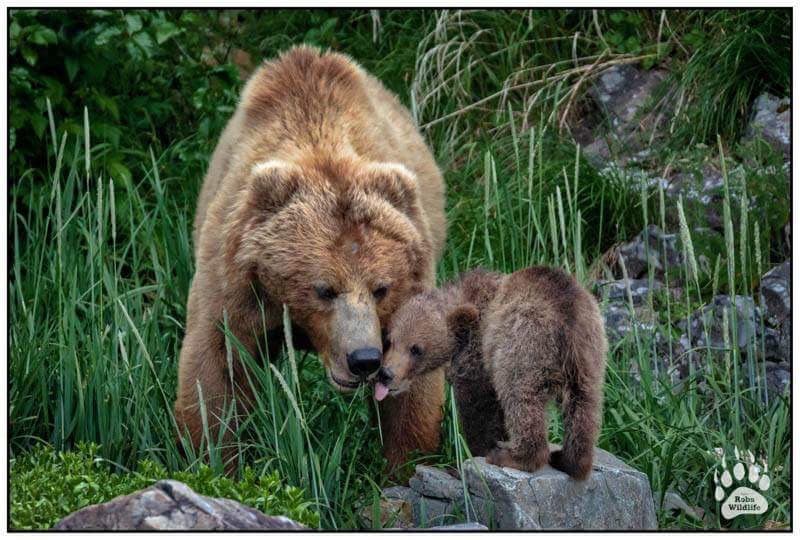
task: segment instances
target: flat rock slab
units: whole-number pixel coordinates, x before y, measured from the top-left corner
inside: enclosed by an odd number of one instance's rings
[[[442,526],[453,521],[465,521],[481,523],[494,530],[570,529],[577,530],[652,530],[657,528],[654,502],[648,479],[645,474],[630,467],[610,453],[596,448],[593,472],[586,481],[577,482],[564,473],[547,466],[534,473],[529,473],[487,464],[484,458],[473,458],[463,463],[464,478],[458,478],[440,469],[419,465],[407,491],[402,494],[411,505],[414,525],[418,527]],[[394,490],[395,497],[401,493]]]
[[[69,515],[55,525],[54,530],[108,530],[131,531],[162,530],[291,530],[306,529],[302,525],[286,517],[265,515],[259,511],[229,499],[205,497],[196,493],[183,483],[172,480],[163,480],[143,490],[118,497],[106,503],[86,507]]]

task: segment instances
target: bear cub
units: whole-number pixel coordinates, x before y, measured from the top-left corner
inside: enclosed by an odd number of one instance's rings
[[[577,479],[585,479],[592,470],[593,452],[600,426],[607,343],[603,321],[597,302],[572,276],[559,269],[537,266],[506,275],[482,270],[467,271],[458,281],[438,289],[420,292],[409,299],[394,314],[389,325],[382,366],[375,378],[374,395],[376,400],[406,391],[414,378],[444,365],[454,390],[459,416],[472,455],[485,455],[488,463],[533,472],[548,463]],[[547,403],[554,399],[560,403],[565,431],[563,449],[550,453],[547,437],[548,427]]]

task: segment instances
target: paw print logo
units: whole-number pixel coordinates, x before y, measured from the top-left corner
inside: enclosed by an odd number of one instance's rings
[[[729,519],[745,514],[762,514],[767,510],[768,504],[763,494],[769,489],[771,481],[768,475],[768,467],[766,462],[762,457],[757,464],[756,459],[752,452],[748,450],[741,453],[735,446],[733,459],[725,455],[723,448],[716,448],[714,452],[719,461],[714,470],[715,498],[720,503],[723,517]]]

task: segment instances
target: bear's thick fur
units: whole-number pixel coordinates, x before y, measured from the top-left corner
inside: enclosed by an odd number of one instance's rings
[[[271,352],[281,345],[282,305],[288,306],[297,345],[318,351],[330,381],[339,391],[350,391],[363,381],[363,373],[353,373],[348,360],[354,350],[382,352],[381,329],[414,287],[434,285],[434,269],[445,242],[444,185],[440,172],[408,112],[382,84],[345,56],[300,46],[261,66],[250,78],[214,152],[199,198],[194,225],[196,269],[188,300],[186,331],[179,360],[179,377],[175,414],[180,429],[188,432],[195,447],[201,443],[204,413],[215,441],[221,426],[234,427],[236,418],[225,422],[234,399],[240,413],[250,405],[252,394],[234,345],[232,366],[228,366],[223,324],[254,357],[264,360],[266,328]],[[416,382],[411,392],[388,403],[382,412],[385,452],[392,465],[402,462],[410,450],[433,451],[438,445],[443,399],[442,369]]]
[[[417,378],[449,364],[447,375],[454,387],[459,414],[468,444],[473,455],[485,455],[490,463],[532,472],[548,463],[578,479],[585,479],[591,471],[594,446],[599,432],[607,346],[603,320],[596,301],[574,278],[558,268],[534,267],[506,275],[480,270],[468,272],[456,283],[414,296],[396,311],[389,326],[390,345],[376,378],[375,398],[402,394]],[[565,432],[563,449],[550,454],[547,441],[548,421],[546,405],[552,399],[560,400]]]

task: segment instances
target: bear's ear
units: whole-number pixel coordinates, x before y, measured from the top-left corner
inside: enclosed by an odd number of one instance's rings
[[[413,219],[417,218],[419,213],[417,179],[413,172],[400,163],[394,163],[375,162],[368,165],[359,183],[359,187],[368,193],[374,194],[389,202],[392,206]]]
[[[475,305],[471,304],[462,304],[457,307],[447,315],[446,320],[449,331],[452,333],[458,345],[462,345],[466,340],[479,321],[480,316],[479,311]]]
[[[226,256],[233,268],[249,257],[240,253],[241,242],[252,230],[267,220],[287,204],[300,188],[302,176],[299,168],[290,163],[277,160],[272,160],[254,164],[246,186],[239,192],[224,233],[226,240],[225,244]]]
[[[267,217],[284,206],[299,189],[301,180],[301,171],[295,165],[279,160],[270,160],[258,163],[252,167],[250,184],[246,190],[243,202],[253,211],[262,213],[263,217]]]

